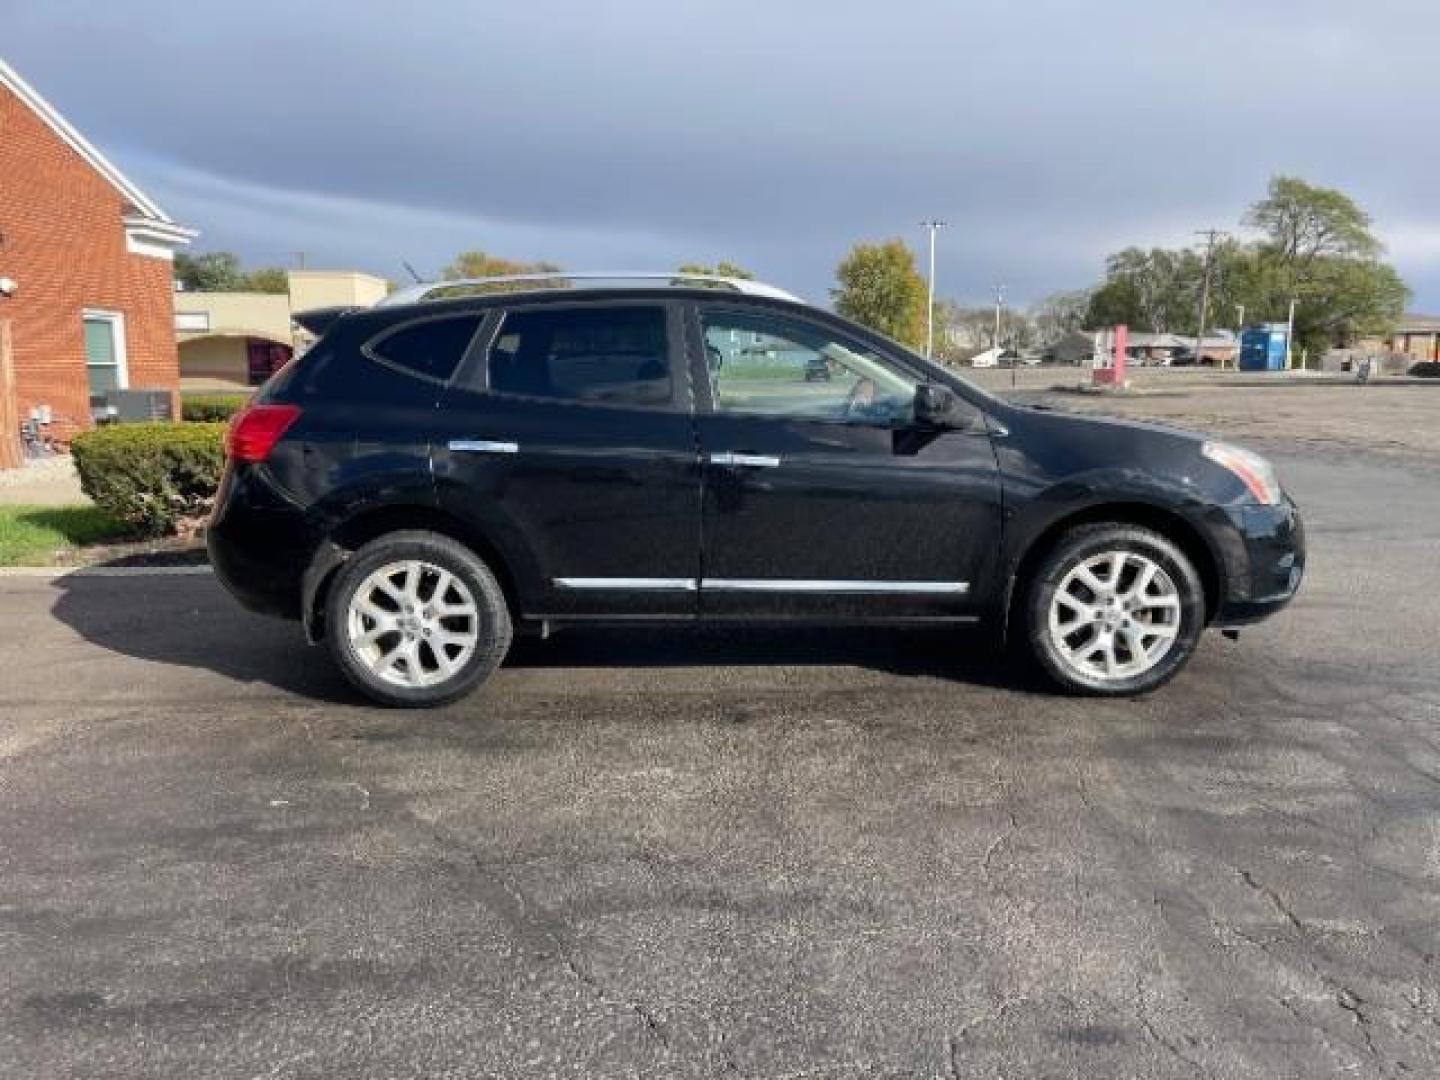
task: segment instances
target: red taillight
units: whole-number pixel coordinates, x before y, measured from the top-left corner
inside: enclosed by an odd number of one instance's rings
[[[292,404],[260,404],[245,408],[233,417],[226,439],[226,453],[234,461],[252,463],[263,462],[281,437],[300,415],[300,408]]]

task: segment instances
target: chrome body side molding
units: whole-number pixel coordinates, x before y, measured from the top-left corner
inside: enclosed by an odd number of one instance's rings
[[[520,448],[516,442],[491,440],[453,439],[448,442],[448,449],[454,452],[501,454],[517,454]]]
[[[715,591],[903,595],[966,595],[969,590],[969,582],[888,581],[769,579],[582,577],[553,578],[556,588],[572,590],[653,591]]]
[[[563,577],[554,579],[556,587],[567,590],[659,591],[697,591],[698,581],[692,578],[593,577]]]

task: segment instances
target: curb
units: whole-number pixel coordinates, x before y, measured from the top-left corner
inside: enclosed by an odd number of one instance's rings
[[[212,569],[208,564],[179,566],[169,565],[141,566],[39,567],[0,567],[0,579],[11,578],[45,579],[90,577],[123,578],[166,576],[196,576],[212,574]]]

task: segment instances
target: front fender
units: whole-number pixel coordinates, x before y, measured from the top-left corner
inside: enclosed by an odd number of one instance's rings
[[[1052,484],[1030,486],[1007,477],[1001,581],[1005,592],[996,600],[1007,613],[1017,578],[1027,557],[1070,524],[1105,520],[1110,513],[1118,520],[1185,530],[1178,539],[1201,545],[1216,575],[1217,597],[1228,596],[1230,582],[1248,578],[1249,560],[1244,540],[1224,508],[1209,502],[1195,484],[1126,467],[1106,467],[1075,474]]]

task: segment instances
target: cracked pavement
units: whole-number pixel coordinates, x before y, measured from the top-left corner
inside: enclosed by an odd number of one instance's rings
[[[433,714],[389,713],[360,704],[294,627],[240,613],[209,578],[0,580],[0,1075],[142,1077],[1414,1077],[1440,1074],[1440,608],[1440,474],[1383,456],[1274,456],[1307,516],[1313,571],[1292,611],[1230,643],[1213,634],[1178,681],[1147,700],[1101,703],[1050,697],[999,664],[981,639],[942,633],[569,633],[523,644],[483,694]]]

